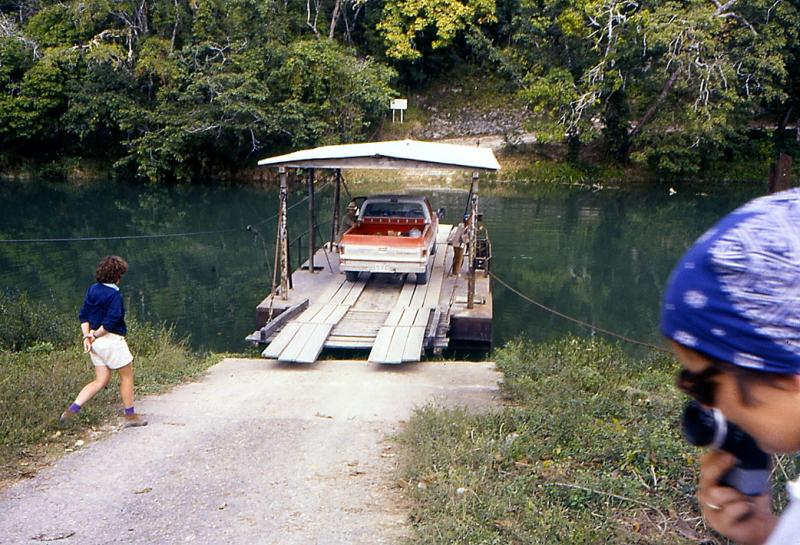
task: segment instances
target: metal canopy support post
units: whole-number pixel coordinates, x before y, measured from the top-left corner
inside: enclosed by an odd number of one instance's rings
[[[341,173],[341,169],[335,169],[335,180],[333,204],[333,208],[331,228],[331,238],[330,240],[331,246],[338,241],[339,236],[340,210]]]
[[[314,231],[315,227],[314,222],[315,211],[314,192],[314,177],[315,171],[313,168],[308,171],[307,183],[308,191],[308,260],[309,273],[314,273],[314,249],[315,235]]]
[[[468,265],[469,269],[468,278],[467,309],[472,309],[474,306],[476,264],[477,242],[477,228],[478,206],[478,179],[479,175],[476,170],[472,176],[472,182],[470,192],[470,204],[468,231],[468,246],[469,258]]]
[[[280,295],[283,300],[288,300],[289,280],[288,232],[287,215],[288,183],[286,168],[280,166],[278,170],[280,183],[279,204],[279,229],[280,251]]]

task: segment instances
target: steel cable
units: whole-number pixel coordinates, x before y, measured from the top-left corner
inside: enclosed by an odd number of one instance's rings
[[[524,300],[546,311],[572,322],[587,328],[624,341],[633,344],[645,347],[662,352],[669,353],[670,351],[662,347],[634,339],[597,326],[562,313],[537,301],[536,301],[522,293],[497,276],[494,272],[489,272],[489,275],[507,289]]]

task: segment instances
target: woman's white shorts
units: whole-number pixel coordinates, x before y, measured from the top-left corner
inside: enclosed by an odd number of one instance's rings
[[[125,337],[111,333],[107,333],[93,341],[90,354],[92,362],[95,366],[105,366],[111,369],[119,369],[131,363],[133,359],[133,357],[128,347]]]

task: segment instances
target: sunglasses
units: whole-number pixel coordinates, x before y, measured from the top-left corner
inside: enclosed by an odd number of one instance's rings
[[[684,368],[679,374],[676,383],[677,387],[684,393],[697,401],[701,404],[707,406],[714,406],[717,383],[711,378],[720,374],[721,370],[717,367],[713,365],[698,373],[694,373]]]

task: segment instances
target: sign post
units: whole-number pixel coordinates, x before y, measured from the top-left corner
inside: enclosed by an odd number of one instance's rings
[[[395,121],[396,111],[399,110],[400,114],[400,123],[403,124],[403,111],[407,109],[407,99],[393,99],[390,103],[390,108],[392,109],[393,119],[393,124]]]

